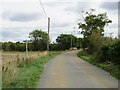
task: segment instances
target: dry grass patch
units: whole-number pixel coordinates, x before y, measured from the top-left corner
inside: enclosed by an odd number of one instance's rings
[[[2,61],[2,65],[8,64],[10,62],[17,62],[18,58],[21,60],[23,60],[23,57],[25,60],[26,56],[26,52],[2,52],[2,57],[1,55]],[[47,55],[48,55],[47,51],[44,51],[40,52],[29,52],[29,58],[36,58],[41,57]]]

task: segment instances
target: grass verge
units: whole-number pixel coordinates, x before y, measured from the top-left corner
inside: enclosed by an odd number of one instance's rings
[[[91,64],[95,65],[105,70],[106,71],[112,76],[119,80],[120,80],[120,73],[119,68],[120,70],[119,66],[120,67],[119,65],[115,65],[111,63],[112,64],[105,63],[101,63],[95,62],[93,57],[95,56],[91,55],[86,55],[85,52],[81,51],[77,53],[78,56]]]
[[[30,64],[27,65],[27,66],[20,68],[17,74],[18,74],[16,78],[16,79],[9,83],[5,85],[2,85],[3,88],[36,88],[37,85],[40,78],[41,73],[42,74],[44,67],[44,66],[46,63],[57,55],[62,53],[65,51],[60,51],[56,52],[50,52],[50,54],[46,56],[44,56],[40,58],[37,59]]]

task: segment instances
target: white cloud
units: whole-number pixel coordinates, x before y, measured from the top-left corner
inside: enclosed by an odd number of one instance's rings
[[[40,19],[40,13],[34,13],[36,12],[32,13],[28,13],[24,12],[25,13],[21,12],[22,13],[17,12],[15,13],[3,13],[3,19],[9,20],[12,21],[24,22],[33,21],[31,20],[36,20]],[[41,17],[42,17],[42,16],[41,15]]]
[[[38,0],[4,0],[2,4],[3,15],[2,20],[3,18],[2,27],[2,32],[4,39],[3,37],[3,41],[21,41],[27,39],[30,32],[35,29],[41,29],[47,32],[47,19],[44,13],[43,12],[42,8],[41,8]],[[81,10],[85,10],[91,8],[97,8],[95,9],[99,11],[97,12],[108,12],[109,20],[110,18],[113,22],[113,24],[110,24],[110,25],[106,30],[107,33],[111,32],[111,31],[115,33],[114,35],[117,35],[117,26],[118,22],[117,13],[112,10],[103,9],[101,6],[101,8],[99,7],[102,3],[103,1],[102,0],[98,0],[96,3],[95,0],[92,0],[92,2],[89,2],[89,0],[70,0],[72,1],[66,0],[62,0],[64,1],[58,0],[41,0],[43,3],[43,5],[48,15],[51,19],[51,28],[50,35],[53,42],[59,34],[64,33],[69,33],[73,32],[73,27],[76,26],[79,21],[80,17],[79,13]],[[78,37],[82,37],[82,35],[77,35]],[[1,17],[0,19],[1,21]]]
[[[118,28],[106,28],[105,32],[105,36],[110,36],[111,33],[112,37],[115,37],[113,38],[118,37]]]
[[[118,2],[103,2],[102,4],[101,2],[100,8],[103,8],[109,10],[118,10]]]

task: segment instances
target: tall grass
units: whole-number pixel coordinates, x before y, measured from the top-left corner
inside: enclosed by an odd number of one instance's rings
[[[6,59],[10,61],[6,61],[8,62],[2,65],[2,72],[1,70],[2,74],[2,77],[1,75],[2,79],[2,85],[5,86],[9,83],[17,79],[15,78],[18,78],[19,74],[19,72],[22,68],[26,67],[36,60],[36,59],[46,55],[48,55],[48,54],[46,51],[44,55],[43,51],[42,54],[38,52],[34,52],[36,53],[35,54],[37,53],[37,55],[28,55],[30,56],[27,58],[26,59],[25,54],[22,58],[21,54],[23,54],[21,51],[19,55],[18,52],[16,56],[15,54],[17,53],[14,53],[10,52],[13,54],[14,54],[15,57],[13,58],[17,59],[13,61],[13,60],[10,59],[14,59],[12,58]],[[7,53],[8,52],[3,52],[6,53],[8,56],[10,53],[9,52]],[[32,54],[34,54],[33,52]]]

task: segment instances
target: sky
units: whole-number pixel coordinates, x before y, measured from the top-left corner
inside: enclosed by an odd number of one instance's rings
[[[71,33],[78,37],[84,37],[78,32],[82,30],[80,29],[78,29],[78,25],[77,25],[82,17],[80,12],[85,10],[92,9],[90,8],[96,9],[97,14],[98,13],[102,13],[107,12],[108,17],[111,21],[112,19],[112,23],[105,27],[105,36],[109,36],[111,32],[112,33],[112,37],[117,37],[118,35],[118,2],[119,0],[110,0],[41,0],[43,6],[46,12],[48,17],[50,17],[51,21],[50,22],[50,38],[52,42],[56,39],[58,35],[63,34],[71,34]],[[39,0],[2,0],[4,1],[0,1],[1,2],[0,7],[0,31],[0,39],[2,42],[13,41],[13,42],[27,40],[29,39],[29,33],[37,29],[47,32],[47,18],[40,5]]]

